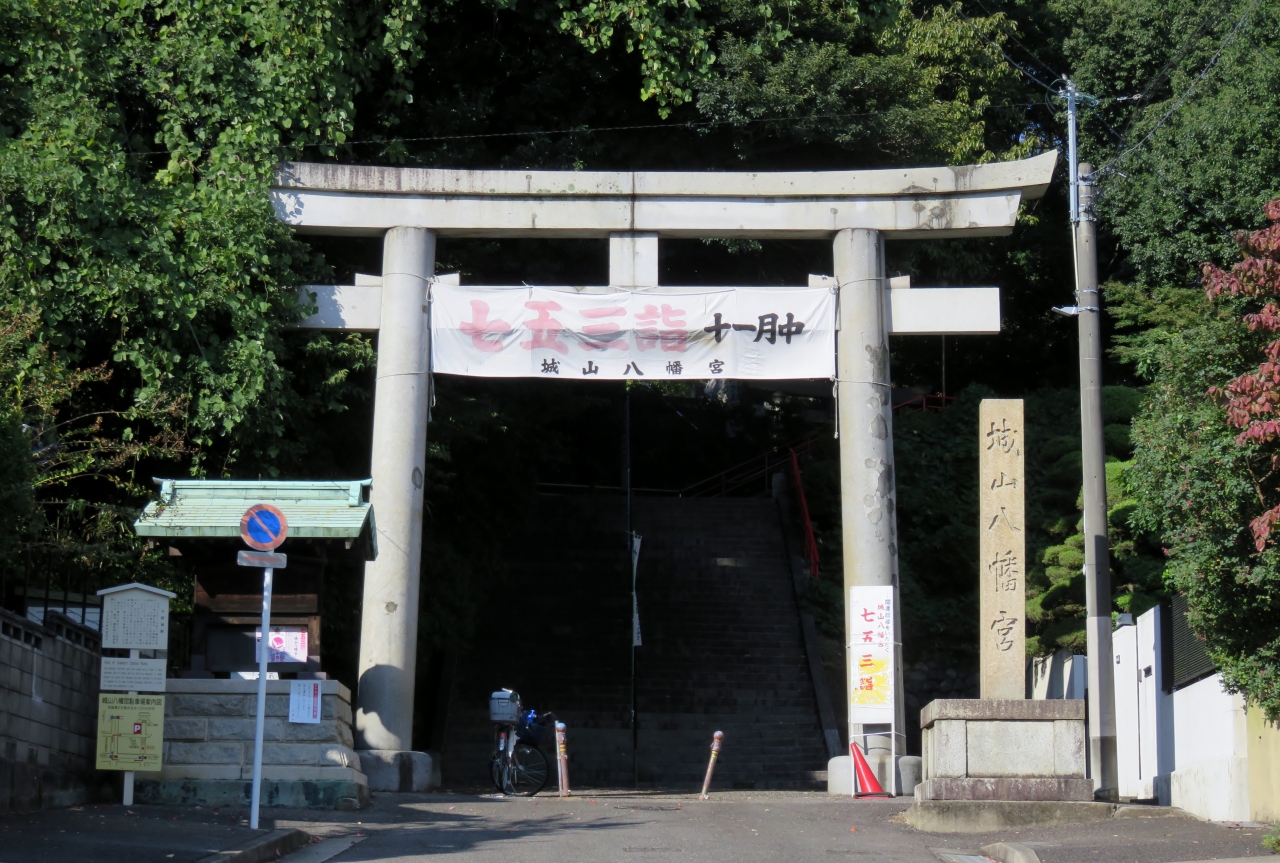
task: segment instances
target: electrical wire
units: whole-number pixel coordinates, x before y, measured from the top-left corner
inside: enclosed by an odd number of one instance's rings
[[[1098,174],[1109,170],[1127,155],[1144,146],[1172,115],[1178,111],[1195,92],[1197,87],[1217,65],[1224,52],[1239,33],[1247,21],[1249,16],[1261,0],[1252,0],[1249,6],[1226,37],[1221,42],[1213,55],[1182,95],[1147,132],[1139,142],[1122,150],[1097,169]]]
[[[275,146],[276,150],[295,150],[301,147],[338,147],[364,145],[387,145],[441,141],[533,137],[657,129],[672,130],[702,128],[730,125],[734,126],[761,123],[797,122],[806,120],[859,118],[885,116],[896,114],[927,114],[932,108],[904,108],[878,111],[831,114],[811,114],[802,116],[677,122],[560,129],[443,135],[402,138],[348,140],[340,142],[315,142],[299,145],[282,144]],[[1004,103],[985,106],[981,111],[1010,110],[1027,110],[1036,107],[1036,103]],[[173,155],[169,150],[131,151],[131,155]],[[211,148],[201,148],[200,153],[209,153]]]
[[[832,114],[812,114],[799,116],[726,120],[689,121],[670,123],[641,124],[601,127],[584,127],[554,130],[541,130],[517,132],[478,133],[405,138],[346,141],[341,145],[385,144],[508,137],[533,137],[653,129],[688,129],[760,123],[797,122],[806,120],[829,119],[845,119],[903,114],[927,113],[933,109],[922,108],[918,109],[895,109],[879,111]],[[1006,103],[988,106],[982,110],[1028,109],[1032,105],[1025,103]]]
[[[1154,173],[1166,187],[1174,191],[1183,201],[1190,208],[1234,242],[1234,234],[1225,226],[1193,201],[1190,196],[1171,180],[1151,161],[1147,160],[1144,165]],[[1098,118],[1104,127],[1118,142],[1122,143],[1123,135],[1104,120]],[[1100,200],[1106,196],[1105,184],[1099,181],[1097,188],[1097,199]],[[1106,178],[1100,175],[1100,170],[1095,170],[1094,175],[1101,181]],[[1118,171],[1110,171],[1121,176],[1127,176]]]
[[[1039,67],[1049,74],[1057,78],[1061,76],[1051,68],[1032,51],[1014,34],[1010,32],[1009,36]],[[989,16],[995,15],[981,0],[975,0],[976,4]]]
[[[1175,65],[1187,52],[1195,40],[1199,38],[1208,27],[1215,25],[1228,11],[1226,3],[1216,8],[1216,13],[1211,15],[1207,14],[1201,18],[1200,23],[1152,78],[1136,98],[1136,104],[1122,133],[1122,140],[1127,137],[1141,111],[1141,107],[1151,93],[1168,75]]]
[[[1047,84],[1022,64],[1015,60],[998,44],[982,33],[973,20],[960,8],[956,7],[956,11],[970,26],[978,37],[999,52],[1010,65],[1031,81],[1055,96],[1056,92],[1051,84]]]

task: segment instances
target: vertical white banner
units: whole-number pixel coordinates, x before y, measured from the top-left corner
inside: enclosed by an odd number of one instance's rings
[[[636,581],[639,555],[642,537],[633,533],[632,538],[632,553],[631,557],[633,584],[632,596],[633,602],[633,647],[642,646],[641,631],[638,610],[638,600],[636,592]]]
[[[852,722],[858,724],[893,724],[895,715],[894,664],[896,634],[894,630],[893,586],[854,586],[849,591],[850,650],[849,687]]]

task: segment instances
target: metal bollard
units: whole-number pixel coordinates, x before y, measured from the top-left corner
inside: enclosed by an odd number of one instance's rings
[[[700,796],[700,800],[708,800],[708,792],[717,758],[721,749],[724,735],[723,731],[716,731],[713,736],[713,741],[711,747],[710,758]]]
[[[562,722],[555,722],[555,728],[557,747],[557,767],[559,790],[559,797],[570,797],[567,760],[566,725]]]

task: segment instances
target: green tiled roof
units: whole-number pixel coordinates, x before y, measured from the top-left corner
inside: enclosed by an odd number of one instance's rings
[[[372,506],[365,499],[365,490],[372,484],[370,479],[345,481],[245,481],[160,479],[160,500],[149,503],[133,526],[139,536],[178,538],[238,538],[242,515],[254,503],[270,503],[286,514],[289,538],[356,539],[367,528],[376,544]]]

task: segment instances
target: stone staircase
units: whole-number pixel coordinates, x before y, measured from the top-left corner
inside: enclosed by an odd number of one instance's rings
[[[821,788],[827,758],[779,516],[772,499],[635,497],[632,517],[634,530],[643,537],[637,580],[643,645],[635,650],[637,723],[634,754],[630,721],[630,584],[624,555],[625,509],[621,497],[543,497],[513,567],[525,589],[481,613],[473,648],[458,666],[446,733],[442,770],[445,789],[483,786],[492,730],[487,714],[488,693],[504,684],[519,691],[526,705],[553,712],[568,725],[572,783],[576,787],[651,787],[696,789],[700,784],[714,730],[727,735],[713,785],[724,788]]]

